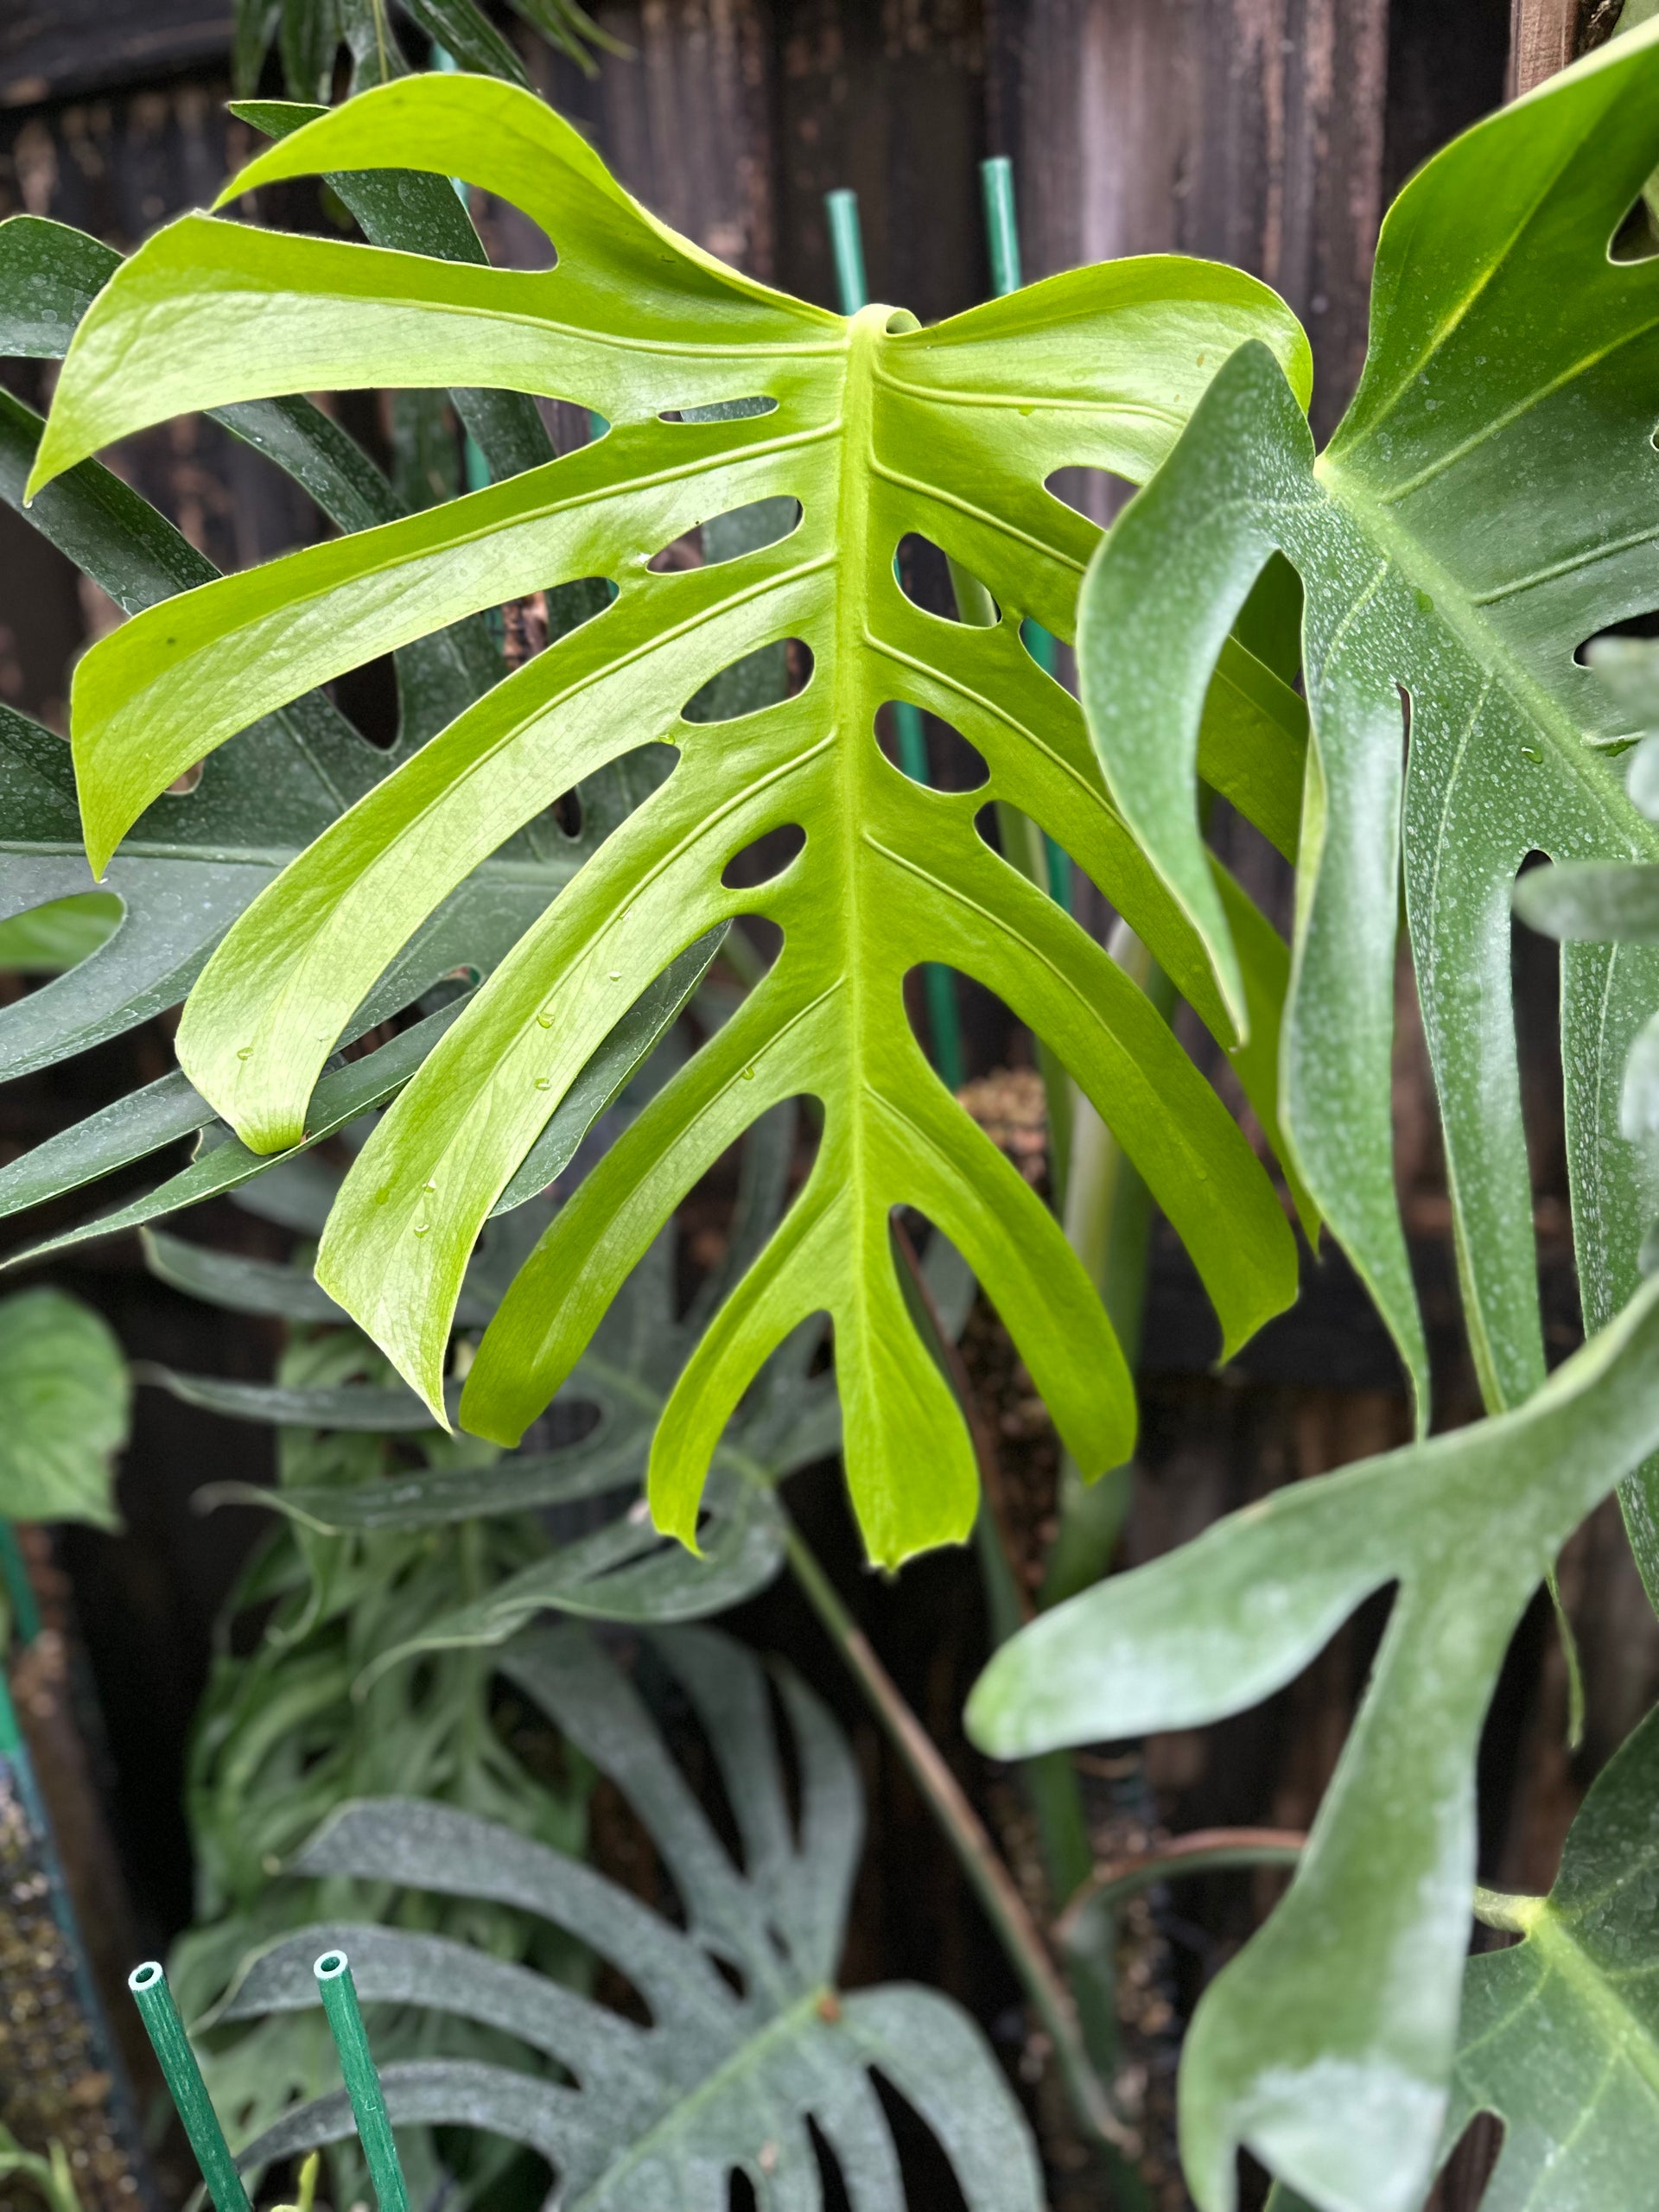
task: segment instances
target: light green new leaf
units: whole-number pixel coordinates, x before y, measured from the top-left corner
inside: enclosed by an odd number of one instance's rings
[[[770,1103],[805,1090],[823,1101],[824,1133],[810,1184],[714,1321],[659,1429],[651,1490],[659,1522],[690,1541],[703,1473],[728,1415],[765,1357],[810,1313],[832,1314],[850,1484],[872,1554],[887,1561],[968,1530],[977,1487],[966,1430],[905,1311],[887,1235],[892,1207],[912,1204],[956,1243],[1010,1324],[1080,1466],[1121,1461],[1134,1433],[1130,1379],[1093,1291],[1049,1214],[930,1073],[903,1013],[903,976],[926,959],[974,974],[1052,1043],[1095,1101],[1193,1255],[1232,1348],[1294,1294],[1292,1235],[1255,1155],[1142,995],[1072,922],[987,847],[975,817],[1004,799],[1063,839],[1226,1044],[1235,1034],[1194,938],[1108,804],[1075,706],[1020,641],[1026,615],[1066,637],[1094,529],[1043,488],[1056,467],[1078,462],[1144,476],[1230,347],[1263,339],[1306,389],[1306,341],[1273,296],[1237,273],[1170,258],[1073,272],[925,332],[885,307],[844,321],[726,270],[638,209],[573,130],[514,87],[450,77],[385,86],[283,140],[229,187],[395,165],[458,176],[518,202],[556,242],[556,269],[497,271],[188,217],[153,238],[99,296],[66,361],[36,482],[146,422],[289,389],[477,385],[564,397],[614,426],[588,448],[444,507],[274,562],[127,625],[77,671],[74,741],[90,851],[101,867],[155,790],[280,702],[490,602],[585,575],[609,577],[615,601],[471,709],[316,842],[226,938],[187,1007],[178,1046],[190,1077],[255,1147],[292,1142],[308,1091],[351,1011],[435,906],[563,789],[634,747],[671,744],[677,766],[504,962],[364,1151],[324,1238],[319,1275],[436,1410],[453,1305],[477,1230],[624,999],[704,930],[747,908],[782,926],[784,950],[743,1007],[645,1114],[561,1216],[484,1341],[462,1407],[470,1427],[512,1441],[569,1373],[611,1296],[686,1187]],[[1223,789],[1256,778],[1255,810],[1283,823],[1283,770],[1300,772],[1300,709],[1287,687],[1233,645],[1212,695],[1205,770]],[[887,765],[874,736],[877,709],[897,696],[942,715],[986,758],[989,779],[975,793],[929,793]],[[988,586],[1002,619],[979,629],[925,615],[898,588],[893,554],[914,530]],[[733,721],[687,712],[714,677],[792,635],[813,657],[803,692]],[[695,524],[792,499],[800,518],[767,544],[680,573],[652,573],[651,558]],[[793,823],[806,848],[760,889],[728,889],[727,865],[759,836]]]
[[[16,1077],[85,1049],[179,1001],[222,931],[283,863],[440,723],[480,695],[502,671],[480,620],[411,645],[397,664],[403,712],[398,747],[389,755],[366,745],[327,699],[316,693],[286,704],[229,758],[207,763],[198,789],[156,798],[107,879],[123,909],[116,927],[59,982],[0,1011],[0,1077]],[[209,581],[218,573],[162,517],[105,468],[85,462],[23,511],[30,523],[130,614]],[[67,749],[48,732],[10,709],[0,709],[0,853],[5,856],[0,928],[37,932],[36,916],[89,883]],[[59,357],[119,257],[98,241],[64,226],[25,215],[0,224],[0,352],[31,358]],[[308,401],[286,397],[221,411],[222,422],[294,475],[337,523],[354,528],[397,517],[404,510],[368,458]],[[458,963],[486,969],[570,873],[577,856],[566,839],[542,830],[499,858],[520,863],[514,886],[498,871],[495,899],[480,881],[438,921],[404,997]],[[0,497],[19,507],[41,424],[19,401],[0,392]],[[450,194],[449,219],[473,236]]]
[[[1659,836],[1628,802],[1609,756],[1630,730],[1574,652],[1592,633],[1653,606],[1659,403],[1659,262],[1614,259],[1613,236],[1659,157],[1659,26],[1603,48],[1454,142],[1408,182],[1383,223],[1374,280],[1370,347],[1359,392],[1318,461],[1296,397],[1264,348],[1243,346],[1213,383],[1171,458],[1114,530],[1084,587],[1084,701],[1114,797],[1209,946],[1230,1005],[1242,1003],[1230,934],[1201,853],[1194,804],[1195,734],[1211,667],[1246,592],[1275,548],[1301,573],[1312,739],[1281,1106],[1298,1166],[1382,1309],[1426,1412],[1426,1353],[1394,1192],[1389,1113],[1395,954],[1402,864],[1420,998],[1444,1124],[1465,1311],[1483,1389],[1492,1408],[1522,1402],[1544,1376],[1529,1186],[1511,1010],[1510,887],[1528,854],[1622,861],[1659,856]],[[1631,1291],[1643,1220],[1637,1165],[1614,1117],[1618,1077],[1632,1034],[1659,1000],[1659,956],[1644,948],[1570,947],[1563,960],[1563,1053],[1580,1274],[1592,1328]],[[1646,1567],[1659,1590],[1659,1543]]]
[[[326,1944],[346,1949],[361,1996],[505,2026],[558,2069],[560,2079],[502,2066],[439,2060],[392,2063],[381,2075],[391,2120],[475,2126],[533,2147],[553,2164],[563,2212],[725,2212],[733,2175],[745,2175],[760,2212],[803,2212],[823,2201],[814,2126],[836,2164],[852,2212],[904,2212],[898,2156],[870,2075],[877,2070],[925,2121],[950,2164],[969,2212],[1039,2212],[1043,2198],[1036,2152],[1009,2086],[970,2020],[938,1993],[900,1984],[840,1993],[834,1983],[863,1827],[857,1771],[849,1748],[817,1698],[782,1668],[774,1677],[799,1773],[799,1816],[793,1815],[765,1672],[742,1647],[703,1630],[654,1633],[651,1645],[677,1676],[706,1737],[742,1847],[736,1861],[657,1734],[638,1693],[574,1625],[523,1637],[502,1656],[503,1670],[621,1790],[651,1836],[683,1910],[684,1925],[673,1925],[599,1873],[509,1832],[439,1806],[392,1798],[344,1808],[304,1850],[297,1872],[393,1879],[416,1891],[504,1902],[572,1933],[627,1979],[650,2012],[643,2027],[563,1986],[456,1942],[369,1927],[318,1926],[292,1936],[252,1962],[216,2017],[228,2022],[316,2005],[311,1962]],[[250,2168],[350,2133],[351,2109],[339,2092],[288,2114],[239,2154]]]
[[[127,1441],[130,1386],[122,1347],[103,1319],[78,1300],[57,1290],[38,1288],[0,1300],[0,1516],[7,1519],[81,1522],[111,1530],[120,1525],[112,1498],[113,1459]]]
[[[1512,1631],[1529,1599],[1575,1525],[1659,1440],[1659,1280],[1515,1412],[1274,1493],[1174,1553],[1071,1600],[1019,1634],[987,1669],[968,1707],[972,1738],[996,1757],[1027,1756],[1058,1745],[1200,1726],[1255,1703],[1293,1679],[1368,1595],[1394,1586],[1392,1609],[1368,1692],[1284,1902],[1199,2001],[1181,2063],[1181,2142],[1187,2181],[1204,2212],[1232,2212],[1241,2143],[1324,2212],[1416,2212],[1431,2177],[1452,2060],[1474,1870],[1474,1764],[1482,1721]]]
[[[1648,1715],[1596,1781],[1569,1833],[1556,1880],[1548,1897],[1491,1900],[1525,1938],[1515,1947],[1472,1957],[1465,1967],[1458,2054],[1446,2132],[1448,2150],[1478,2111],[1492,2112],[1503,2122],[1503,2150],[1481,2201],[1481,2212],[1599,2212],[1644,2202],[1659,2172],[1659,1712]]]

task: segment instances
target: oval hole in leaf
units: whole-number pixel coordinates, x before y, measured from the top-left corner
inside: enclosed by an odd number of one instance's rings
[[[786,639],[760,646],[708,680],[682,709],[682,718],[690,723],[704,724],[733,721],[774,704],[792,692],[804,690],[811,679],[814,663],[810,649],[800,639]]]
[[[895,550],[895,576],[904,594],[922,611],[943,620],[982,625],[1000,620],[1001,611],[993,595],[978,578],[966,578],[982,597],[982,605],[977,608],[960,609],[949,563],[941,548],[914,532],[906,534]]]
[[[520,207],[479,187],[471,187],[467,202],[480,241],[493,267],[543,273],[557,266],[560,257],[555,243],[542,226]]]
[[[775,496],[734,508],[692,527],[659,550],[646,565],[652,573],[659,574],[703,566],[716,566],[778,542],[798,528],[802,512],[800,503],[790,496]]]
[[[721,883],[727,888],[757,887],[782,875],[804,848],[807,837],[801,825],[787,823],[766,832],[732,855],[722,872]]]
[[[1045,489],[1059,503],[1104,527],[1116,517],[1137,487],[1131,481],[1116,473],[1094,466],[1072,464],[1056,468],[1045,480]]]
[[[1659,230],[1647,197],[1648,188],[1644,186],[1618,226],[1608,245],[1608,258],[1618,264],[1636,264],[1659,256]]]
[[[111,892],[88,892],[49,901],[0,921],[0,970],[46,975],[60,974],[73,968],[105,942],[118,925],[124,911],[120,899]]]
[[[979,790],[988,781],[988,768],[982,756],[952,725],[921,710],[891,700],[879,709],[874,725],[878,744],[887,760],[907,777],[944,793]],[[919,758],[916,743],[920,739]]]
[[[782,948],[783,933],[779,926],[763,913],[747,912],[734,918],[734,931],[740,931],[749,952],[757,956],[764,969],[770,970]]]
[[[1557,1012],[1560,989],[1560,946],[1554,938],[1535,931],[1510,913],[1510,982],[1519,1054],[1522,1119],[1535,1196],[1535,1220],[1546,1248],[1563,1245],[1568,1237],[1567,1136],[1565,1081]],[[1559,1274],[1564,1294],[1547,1300],[1544,1311],[1546,1357],[1552,1365],[1580,1344],[1583,1334],[1575,1296],[1565,1287],[1577,1280],[1573,1270],[1562,1268]],[[1548,864],[1548,856],[1536,849],[1523,858],[1518,875]]]
[[[341,674],[326,687],[339,709],[369,744],[382,751],[389,751],[397,742],[400,719],[395,663],[391,655],[386,653]]]
[[[658,419],[669,423],[694,423],[716,420],[742,419],[766,415],[777,410],[779,403],[775,397],[766,395],[752,395],[738,399],[690,407],[661,410]]]
[[[543,637],[547,645],[556,642],[607,609],[617,596],[617,587],[611,579],[597,575],[550,584],[541,591]]]
[[[1659,607],[1633,615],[1594,633],[1582,641],[1575,650],[1573,658],[1581,666],[1593,665],[1591,649],[1603,639],[1624,638],[1649,639],[1659,638]]]

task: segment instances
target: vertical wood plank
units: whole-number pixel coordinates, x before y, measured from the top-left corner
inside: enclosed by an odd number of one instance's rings
[[[1508,95],[1517,98],[1567,65],[1573,58],[1580,15],[1580,0],[1512,0]]]
[[[721,257],[765,280],[777,276],[772,111],[772,13],[768,0],[614,0],[594,12],[603,29],[633,49],[631,59],[604,59],[596,77],[587,79],[540,41],[524,38],[520,44],[536,81],[561,111],[590,127],[600,149],[627,188],[671,225]]]
[[[1351,389],[1363,357],[1369,268],[1382,207],[1389,0],[995,0],[989,97],[992,141],[1017,163],[1028,273],[1038,275],[1106,256],[1172,250],[1227,259],[1273,283],[1309,326],[1318,365],[1315,423],[1328,429]]]

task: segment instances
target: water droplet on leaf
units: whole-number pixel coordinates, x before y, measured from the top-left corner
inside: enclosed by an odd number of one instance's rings
[[[550,1089],[550,1078],[544,1077],[535,1078],[534,1087],[539,1091],[545,1091]]]
[[[251,1045],[238,1049],[237,1055],[238,1061],[245,1062],[252,1057],[253,1048]]]

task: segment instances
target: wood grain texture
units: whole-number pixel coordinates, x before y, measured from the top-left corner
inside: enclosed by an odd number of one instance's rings
[[[1516,98],[1567,66],[1574,56],[1580,11],[1580,0],[1512,0],[1508,95]]]
[[[1023,192],[1022,228],[1029,276],[1121,254],[1174,251],[1230,260],[1274,283],[1309,327],[1317,360],[1315,423],[1328,429],[1356,380],[1365,347],[1367,277],[1382,207],[1388,41],[1388,0],[995,0],[989,113],[995,149],[1013,156]]]
[[[520,46],[534,79],[558,108],[588,128],[621,181],[659,216],[710,251],[763,279],[778,276],[772,181],[772,11],[764,0],[630,0],[594,10],[601,28],[632,49],[629,60],[610,60],[589,79],[538,41],[521,36]]]

